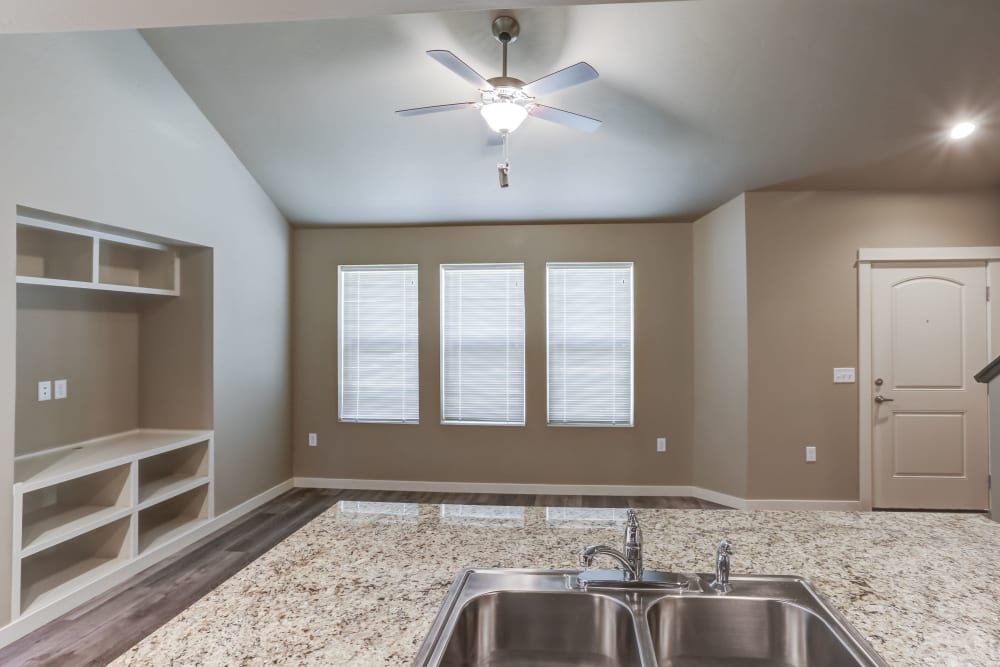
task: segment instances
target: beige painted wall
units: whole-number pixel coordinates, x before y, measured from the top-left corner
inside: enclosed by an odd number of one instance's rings
[[[140,315],[135,296],[21,286],[18,290],[17,343],[16,454],[24,454],[139,427],[138,401]],[[67,378],[69,392],[66,400],[37,401],[37,381]]]
[[[694,421],[693,482],[696,486],[741,497],[745,496],[747,481],[747,448],[748,378],[746,214],[746,196],[742,194],[695,222],[693,227],[694,315]]]
[[[212,250],[207,248],[189,248],[180,251],[181,281],[180,295],[172,298],[156,298],[141,301],[138,382],[139,397],[138,422],[143,428],[208,429],[213,428],[213,293]]]
[[[298,229],[293,233],[293,362],[294,374],[293,443],[295,476],[367,479],[586,484],[686,484],[690,482],[692,427],[692,309],[691,226],[687,224],[595,224],[346,229]],[[546,427],[545,261],[635,261],[635,428],[576,428]],[[516,262],[525,263],[526,353],[526,427],[446,426],[440,425],[439,364],[439,264],[452,262]],[[420,373],[420,425],[341,424],[337,419],[337,265],[368,263],[419,263]],[[668,452],[660,455],[654,450],[657,435],[668,438]],[[307,448],[307,433],[318,432],[319,447]]]
[[[10,489],[14,448],[15,328],[15,210],[20,205],[214,247],[214,413],[216,433],[217,508],[220,513],[290,477],[291,467],[289,444],[289,229],[287,223],[233,153],[136,32],[0,36],[0,87],[9,92],[0,109],[0,300],[0,489]],[[0,493],[0,624],[7,619],[10,565],[11,493]]]
[[[860,247],[899,247],[1000,245],[1000,192],[922,193],[757,192],[747,194],[749,341],[749,498],[858,499],[858,385],[833,385],[832,368],[858,365],[856,253]],[[810,443],[818,447],[817,463],[805,464],[804,447]]]

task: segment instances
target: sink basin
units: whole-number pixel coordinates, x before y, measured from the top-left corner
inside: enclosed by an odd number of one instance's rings
[[[507,592],[503,591],[480,595],[472,599],[459,611],[457,621],[447,643],[440,666],[461,667],[472,665],[542,667],[556,666],[609,667],[619,665],[640,667],[633,617],[628,607],[612,599],[595,595],[568,595],[555,593]]]
[[[888,667],[875,651],[807,581],[793,576],[732,576],[732,592],[720,595],[709,587],[710,575],[659,573],[665,581],[687,581],[687,586],[663,588],[658,579],[648,582],[603,581],[582,588],[577,580],[580,571],[469,569],[460,571],[413,664],[417,667],[503,667],[508,665],[558,667],[732,667]]]
[[[715,597],[676,597],[662,599],[651,606],[647,615],[658,666],[666,667],[718,667],[744,665],[832,667],[859,664],[847,645],[838,638],[834,629],[817,614],[799,605],[782,600]]]

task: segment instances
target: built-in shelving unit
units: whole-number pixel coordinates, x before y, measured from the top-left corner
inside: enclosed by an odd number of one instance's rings
[[[176,248],[158,242],[98,230],[87,227],[18,215],[17,222],[17,283],[21,284],[155,295],[175,296],[179,294],[180,264]]]
[[[31,613],[52,603],[192,531],[214,517],[213,435],[211,431],[141,429],[16,457],[14,495],[15,525],[12,615],[16,617]]]

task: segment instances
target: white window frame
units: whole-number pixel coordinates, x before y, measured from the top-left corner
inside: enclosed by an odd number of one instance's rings
[[[337,410],[338,422],[356,424],[389,424],[412,425],[419,424],[420,402],[419,351],[419,269],[417,264],[374,264],[368,265],[362,264],[352,265],[338,265],[337,276],[337,350],[338,401]],[[344,277],[345,269],[349,272],[358,270],[373,271],[413,271],[418,273],[416,278],[417,298],[417,314],[416,323],[418,339],[417,348],[417,420],[407,420],[345,419],[343,415],[344,403],[343,399],[344,379],[343,367],[344,323],[343,309],[344,301]]]
[[[633,428],[635,424],[635,372],[634,361],[636,341],[635,336],[635,300],[636,280],[634,262],[546,262],[546,413],[547,427],[594,428]],[[552,422],[551,417],[551,403],[549,375],[551,371],[549,355],[551,330],[549,304],[551,295],[550,286],[550,268],[586,268],[584,267],[605,268],[629,268],[631,275],[630,306],[630,334],[631,340],[629,360],[630,381],[631,385],[629,410],[630,418],[629,423],[567,422]]]
[[[522,330],[522,347],[525,353],[524,366],[522,370],[522,399],[524,403],[522,407],[523,420],[519,422],[502,422],[454,420],[446,420],[444,415],[446,386],[445,363],[445,273],[447,269],[478,268],[479,269],[521,267],[523,277],[524,264],[520,262],[498,263],[453,263],[440,265],[439,274],[440,324],[439,328],[440,384],[440,424],[445,425],[505,426],[522,427],[526,425],[527,411],[526,383],[527,369],[526,356],[527,352],[526,343],[527,315],[525,300],[526,295],[524,282],[522,277],[522,303],[525,307],[524,320],[524,330]]]

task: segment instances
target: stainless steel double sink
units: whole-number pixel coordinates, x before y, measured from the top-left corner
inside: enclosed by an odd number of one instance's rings
[[[420,667],[510,666],[529,667],[626,667],[781,666],[886,666],[876,652],[806,580],[789,576],[733,576],[731,592],[721,594],[709,588],[710,575],[675,575],[666,579],[681,583],[658,585],[654,582],[610,584],[581,588],[577,581],[578,571],[537,570],[465,569],[460,572],[413,665]]]

